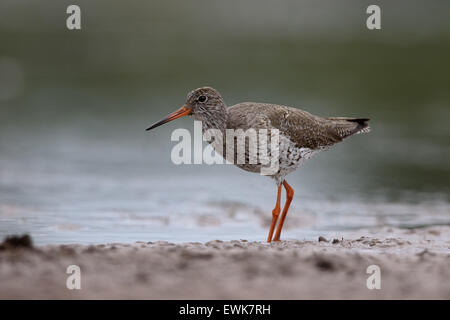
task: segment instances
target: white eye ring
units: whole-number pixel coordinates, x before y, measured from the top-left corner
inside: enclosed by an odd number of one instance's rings
[[[208,99],[206,96],[202,95],[200,96],[199,96],[197,100],[202,103],[205,103]]]

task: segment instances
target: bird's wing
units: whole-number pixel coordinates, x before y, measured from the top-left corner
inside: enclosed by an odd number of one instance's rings
[[[342,139],[331,122],[326,119],[313,115],[305,111],[291,107],[262,103],[244,102],[228,108],[228,112],[229,116],[227,128],[248,130],[249,128],[260,129],[279,129],[281,134],[289,138],[299,148],[319,149],[330,146],[338,142],[342,141]]]

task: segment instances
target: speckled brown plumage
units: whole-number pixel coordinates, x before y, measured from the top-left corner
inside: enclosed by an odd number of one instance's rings
[[[276,182],[278,186],[277,203],[273,212],[273,217],[268,239],[270,243],[280,212],[280,203],[281,185],[285,187],[287,194],[287,199],[273,240],[280,240],[280,234],[294,191],[286,181],[285,177],[318,152],[329,149],[333,145],[354,134],[367,132],[370,130],[367,118],[354,118],[336,117],[324,118],[296,108],[273,104],[250,102],[239,103],[228,108],[219,92],[211,87],[203,87],[191,91],[187,96],[186,104],[179,110],[149,128],[151,129],[172,120],[185,115],[192,115],[197,120],[202,121],[203,134],[209,129],[218,129],[222,133],[223,139],[216,150],[218,152],[228,159],[225,146],[227,129],[241,130],[245,131],[251,129],[257,130],[266,129],[269,135],[271,130],[275,129],[279,130],[280,140],[276,151],[279,151],[279,170],[270,175]],[[239,168],[252,172],[261,172],[262,162],[251,163],[246,140],[240,142],[241,146],[245,146],[245,164],[236,164],[237,151],[238,147],[234,147],[233,161]],[[272,151],[268,149],[270,158]],[[235,138],[235,145],[239,140]]]
[[[287,139],[287,143],[283,147],[280,143],[280,170],[272,176],[279,186],[286,176],[307,159],[303,157],[293,158],[286,161],[289,155],[295,153],[295,148],[308,155],[312,155],[327,149],[347,137],[359,132],[367,132],[369,128],[367,123],[369,119],[363,118],[345,118],[341,117],[327,118],[319,117],[300,109],[279,105],[263,103],[249,102],[240,103],[227,108],[223,99],[216,89],[208,87],[204,87],[191,91],[188,95],[186,105],[192,108],[192,113],[195,119],[202,121],[204,131],[211,129],[220,129],[226,136],[226,129],[240,129],[244,130],[253,129],[257,130],[262,129],[278,129],[281,136]],[[261,167],[259,163],[250,165],[248,161],[243,165],[236,165],[242,169],[252,172],[260,172]],[[197,99],[201,96],[207,97],[207,101],[200,104]],[[225,156],[225,152],[219,152]],[[248,153],[245,158],[248,160]]]

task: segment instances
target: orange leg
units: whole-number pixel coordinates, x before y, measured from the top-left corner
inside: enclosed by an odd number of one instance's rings
[[[267,242],[271,242],[274,230],[275,227],[280,213],[280,208],[281,190],[281,183],[278,188],[277,196],[277,200],[276,205],[272,212],[272,221],[268,237]]]
[[[294,191],[292,187],[285,181],[284,179],[283,184],[286,190],[286,200],[277,229],[275,235],[276,236],[272,239],[275,241],[280,241],[280,237],[283,225],[288,211],[292,200],[293,199]]]

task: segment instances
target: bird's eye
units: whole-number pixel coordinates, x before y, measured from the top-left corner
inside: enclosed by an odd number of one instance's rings
[[[199,102],[203,103],[207,101],[207,97],[203,95],[201,96],[199,96],[198,99]]]

